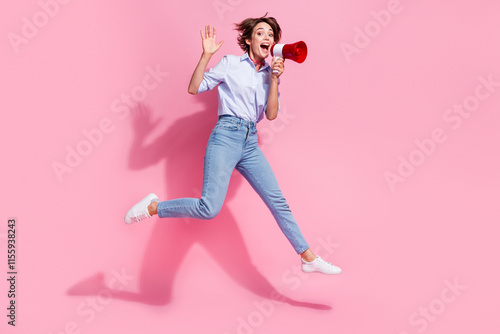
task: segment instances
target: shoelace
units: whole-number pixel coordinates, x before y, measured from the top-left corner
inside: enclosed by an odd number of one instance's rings
[[[139,214],[134,217],[138,220],[136,221],[140,221],[144,219],[148,218],[148,214],[145,212],[143,212]]]
[[[335,267],[332,263],[326,261],[321,258],[320,259],[319,264],[320,266]]]

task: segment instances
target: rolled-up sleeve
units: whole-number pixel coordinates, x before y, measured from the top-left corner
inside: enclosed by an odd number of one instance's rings
[[[217,86],[221,82],[223,82],[227,71],[228,65],[228,59],[225,55],[215,66],[208,71],[204,73],[204,76],[197,93],[205,92],[212,89]]]

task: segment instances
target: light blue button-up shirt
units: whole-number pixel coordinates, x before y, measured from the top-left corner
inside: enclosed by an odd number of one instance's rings
[[[218,115],[232,115],[249,121],[258,122],[263,118],[267,105],[267,101],[269,93],[271,68],[267,61],[257,73],[255,66],[249,57],[248,52],[241,56],[229,55],[224,56],[215,67],[204,73],[204,77],[198,90],[198,94],[212,89],[218,85],[219,104],[218,107]]]

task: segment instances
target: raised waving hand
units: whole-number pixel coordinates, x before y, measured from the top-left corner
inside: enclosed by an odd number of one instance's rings
[[[209,25],[205,25],[205,31],[201,30],[200,33],[202,38],[202,42],[203,52],[204,53],[212,55],[219,50],[219,49],[224,42],[225,41],[222,41],[217,44],[216,39],[216,28]]]

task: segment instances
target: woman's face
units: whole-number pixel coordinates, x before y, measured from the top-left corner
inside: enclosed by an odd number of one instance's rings
[[[270,52],[270,48],[274,43],[274,33],[270,25],[264,22],[261,22],[255,26],[252,33],[252,40],[247,39],[246,42],[250,47],[249,54],[251,58],[257,61],[264,61],[265,58],[269,56]]]

